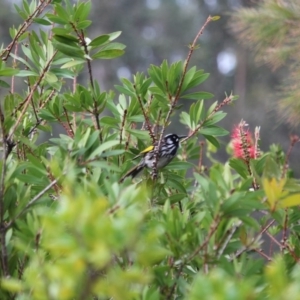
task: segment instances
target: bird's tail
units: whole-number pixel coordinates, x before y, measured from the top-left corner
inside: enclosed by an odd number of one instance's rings
[[[133,178],[139,174],[143,169],[146,166],[143,164],[139,164],[129,170],[126,174],[122,176],[122,177],[119,181],[119,183],[123,182],[125,178],[131,176]]]

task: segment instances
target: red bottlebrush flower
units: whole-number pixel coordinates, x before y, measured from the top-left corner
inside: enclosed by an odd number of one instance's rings
[[[251,133],[246,129],[244,128],[248,125],[242,120],[239,125],[238,125],[234,128],[231,136],[232,140],[231,142],[232,144],[233,149],[234,157],[244,159],[242,160],[247,161],[247,162],[256,157],[256,152]]]

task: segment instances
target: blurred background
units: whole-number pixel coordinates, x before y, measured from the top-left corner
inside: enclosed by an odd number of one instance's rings
[[[103,90],[114,89],[114,85],[120,83],[119,78],[124,77],[131,79],[136,72],[146,72],[150,64],[160,65],[165,58],[171,63],[180,60],[185,60],[188,52],[188,47],[209,15],[217,15],[221,17],[218,21],[209,24],[198,42],[200,48],[194,52],[190,66],[196,65],[198,69],[202,69],[211,74],[209,78],[202,86],[201,90],[215,94],[214,100],[207,100],[209,105],[215,100],[222,101],[227,93],[233,93],[241,97],[233,105],[223,108],[229,114],[221,124],[229,131],[243,119],[249,124],[249,128],[253,133],[255,126],[261,126],[261,151],[267,151],[272,143],[280,143],[286,152],[289,145],[289,133],[298,133],[297,127],[292,128],[278,117],[276,110],[276,106],[280,97],[278,87],[283,81],[287,73],[284,67],[277,69],[275,73],[266,65],[259,65],[255,63],[253,53],[241,45],[233,33],[230,15],[236,14],[238,8],[255,6],[260,1],[248,0],[101,0],[92,0],[92,13],[90,17],[93,23],[88,32],[89,37],[93,38],[99,35],[116,31],[122,31],[122,35],[117,41],[126,44],[125,55],[114,60],[104,60],[92,63],[94,76],[100,83]],[[7,29],[13,25],[18,26],[22,21],[13,8],[13,3],[20,2],[7,0],[1,2],[0,19],[0,34],[5,46],[10,42]],[[296,145],[292,153],[290,162],[296,174],[300,175],[299,153],[300,145]],[[174,131],[179,133],[185,132],[185,127],[179,132],[178,114],[173,117],[170,132]],[[225,150],[221,150],[215,155],[224,162],[229,157]],[[87,81],[87,73],[83,72],[79,80],[84,85]],[[222,138],[222,144],[227,146],[230,136]],[[192,103],[188,102],[187,107]]]

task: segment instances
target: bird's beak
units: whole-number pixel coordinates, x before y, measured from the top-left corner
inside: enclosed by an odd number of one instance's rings
[[[183,136],[178,136],[179,140],[185,139],[187,136],[188,135],[181,135]]]

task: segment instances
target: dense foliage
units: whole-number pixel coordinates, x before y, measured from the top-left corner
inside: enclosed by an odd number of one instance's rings
[[[287,66],[288,71],[281,84],[280,90],[280,99],[278,109],[282,118],[295,126],[299,126],[300,122],[299,96],[300,90],[298,80],[300,73],[300,65],[299,67],[300,57],[299,49],[300,43],[300,2],[297,0],[281,1],[273,0],[263,0],[256,6],[252,8],[240,8],[232,15],[231,26],[241,42],[245,45],[250,48],[259,62],[269,64],[273,69],[277,71],[279,67]]]
[[[255,129],[253,138],[244,120],[236,126],[233,133],[229,160],[223,164],[215,160],[212,153],[222,146],[217,138],[229,133],[217,124],[226,116],[225,109],[238,98],[228,93],[221,102],[212,101],[213,94],[201,90],[201,84],[210,76],[196,66],[190,66],[190,58],[197,49],[197,41],[208,25],[219,17],[209,17],[188,48],[186,61],[149,66],[147,74],[137,73],[131,80],[123,79],[115,87],[115,91],[103,91],[93,76],[93,62],[99,59],[112,59],[124,54],[125,45],[116,42],[120,31],[90,38],[87,31],[92,25],[88,18],[92,2],[80,1],[74,5],[68,0],[25,1],[16,9],[25,22],[18,27],[10,29],[12,42],[1,49],[0,84],[6,93],[2,100],[0,114],[2,157],[0,174],[1,299],[233,299],[300,299],[299,286],[300,272],[299,223],[300,186],[288,164],[289,153],[299,137],[292,135],[290,148],[286,155],[279,146],[272,145],[268,153],[261,153],[259,146],[259,128]],[[147,172],[132,181],[130,177],[120,184],[119,179],[136,162],[131,159],[148,145],[156,142],[160,143],[169,126],[172,115],[180,119],[182,126],[178,131],[187,134],[177,158],[160,172]],[[55,137],[47,138],[47,133],[52,133],[58,125],[63,133]],[[86,75],[86,84],[78,84],[76,78],[81,74]],[[211,166],[203,165],[203,156],[210,158]],[[183,111],[183,102],[190,103],[188,111]]]

